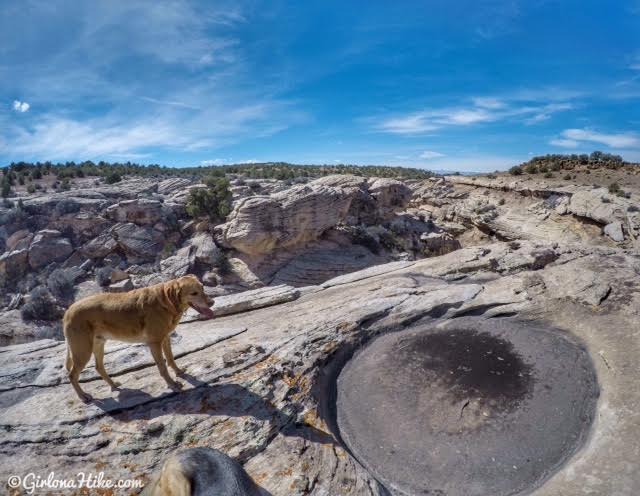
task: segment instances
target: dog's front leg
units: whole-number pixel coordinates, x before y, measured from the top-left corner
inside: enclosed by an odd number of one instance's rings
[[[184,374],[184,370],[179,368],[174,359],[173,355],[169,335],[162,342],[162,349],[167,362],[171,368],[175,371],[178,376]]]
[[[171,377],[168,372],[162,352],[162,347],[161,343],[152,342],[154,343],[147,343],[161,375],[165,380],[168,386],[172,389],[181,389],[182,385]]]

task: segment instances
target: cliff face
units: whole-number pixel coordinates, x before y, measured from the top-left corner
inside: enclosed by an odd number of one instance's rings
[[[0,416],[3,432],[1,477],[53,469],[61,478],[88,470],[103,471],[108,478],[149,480],[150,474],[177,448],[211,446],[242,462],[245,469],[261,487],[272,494],[383,494],[405,480],[400,469],[375,480],[379,470],[366,459],[367,470],[344,448],[335,419],[335,379],[353,352],[378,335],[427,325],[446,329],[463,323],[486,328],[528,322],[564,333],[583,345],[597,377],[599,396],[588,440],[560,466],[548,467],[536,494],[635,494],[640,482],[634,463],[640,428],[637,356],[640,351],[640,262],[637,257],[615,248],[525,241],[464,248],[440,257],[380,265],[297,290],[282,288],[269,294],[254,294],[217,303],[222,313],[237,312],[211,321],[180,324],[173,343],[178,364],[188,370],[181,393],[167,390],[145,348],[112,342],[106,353],[106,369],[123,384],[123,390],[113,393],[90,366],[82,374],[83,387],[97,399],[88,406],[78,402],[63,373],[64,344],[50,339],[0,349]],[[430,418],[436,425],[454,427],[460,412],[456,406],[456,419]],[[482,413],[469,403],[467,414]],[[431,446],[420,444],[416,456]],[[417,412],[428,419],[431,409]],[[441,489],[427,485],[424,490]]]

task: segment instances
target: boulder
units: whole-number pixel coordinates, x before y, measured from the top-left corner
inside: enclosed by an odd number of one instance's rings
[[[161,271],[163,276],[169,279],[180,277],[188,274],[192,267],[195,259],[194,250],[192,246],[187,246],[175,252],[176,254],[165,259],[160,262]]]
[[[607,224],[603,229],[603,232],[613,240],[613,241],[620,242],[624,241],[624,236],[622,227],[622,223],[618,221]]]
[[[388,215],[398,209],[407,205],[412,195],[410,188],[403,182],[387,178],[377,178],[371,182],[368,188],[369,194],[375,199],[379,209],[383,215]]]
[[[157,192],[162,195],[166,195],[177,191],[189,185],[191,182],[190,180],[182,178],[170,178],[162,181],[158,184],[157,188]]]
[[[286,248],[314,240],[327,230],[335,226],[345,218],[354,194],[352,189],[326,185],[318,179],[302,186],[295,186],[285,191],[269,196],[256,196],[243,199],[238,202],[225,224],[216,227],[217,238],[223,246],[230,247],[246,254],[255,255],[266,254],[278,248]]]
[[[197,232],[187,243],[194,248],[195,261],[212,266],[215,262],[216,258],[220,253],[220,249],[217,247],[211,234],[207,232]]]
[[[623,219],[628,209],[632,204],[631,200],[610,194],[604,187],[592,190],[579,190],[572,195],[566,210],[575,215],[591,219],[601,224],[608,224]]]
[[[107,208],[105,215],[110,219],[116,222],[125,223],[131,222],[141,226],[148,225],[152,225],[162,219],[162,204],[159,200],[141,199],[135,199],[122,201]]]
[[[105,232],[88,242],[79,249],[82,254],[89,258],[101,258],[105,257],[114,251],[118,247],[118,243],[111,233],[112,232]]]
[[[25,274],[28,269],[28,250],[25,248],[3,253],[0,257],[0,287],[10,285]]]
[[[120,293],[129,291],[134,289],[133,282],[129,279],[125,279],[118,282],[113,283],[109,285],[109,292]]]
[[[139,226],[133,223],[116,224],[112,230],[112,235],[116,239],[118,246],[125,254],[129,263],[153,262],[164,247],[164,238],[161,233],[149,227],[145,227]]]
[[[59,231],[53,230],[42,230],[35,235],[29,247],[29,264],[32,269],[38,269],[47,265],[52,262],[57,262],[65,260],[74,251],[71,243],[67,238],[63,237]]]
[[[28,248],[30,244],[33,239],[33,234],[27,229],[22,229],[15,232],[6,239],[5,244],[5,251],[12,251],[20,249]]]

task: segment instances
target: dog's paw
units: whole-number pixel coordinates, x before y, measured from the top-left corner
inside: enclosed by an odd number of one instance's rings
[[[187,374],[186,369],[182,368],[174,368],[174,372],[179,376],[183,376]]]
[[[121,386],[121,383],[114,380],[111,386],[111,390],[114,391],[119,390]]]
[[[82,393],[84,394],[79,395],[79,399],[84,403],[87,404],[91,402],[92,402],[93,398],[92,396],[86,393]]]
[[[172,382],[168,384],[170,388],[174,391],[181,391],[183,387],[182,383],[175,381]]]

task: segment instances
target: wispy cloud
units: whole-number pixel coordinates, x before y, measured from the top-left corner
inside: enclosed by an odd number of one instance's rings
[[[211,150],[249,138],[270,136],[304,119],[306,114],[295,103],[280,96],[268,83],[267,76],[259,86],[245,64],[245,55],[238,41],[238,30],[248,22],[238,3],[221,1],[214,5],[183,0],[76,3],[62,1],[54,7],[42,2],[22,10],[17,4],[0,7],[0,19],[12,19],[11,23],[0,22],[0,47],[12,65],[0,65],[0,79],[14,86],[6,89],[25,96],[32,103],[38,103],[38,120],[10,119],[0,113],[0,154],[9,159],[74,159],[88,157],[145,156],[151,149],[180,151]],[[23,36],[20,26],[27,24],[37,26],[65,26],[65,35],[52,40],[47,29],[36,29],[32,36]],[[31,104],[17,100],[12,106],[16,112],[26,112]]]
[[[380,131],[396,134],[413,135],[426,133],[450,126],[468,126],[476,124],[519,119],[526,124],[533,124],[547,120],[555,113],[572,109],[574,104],[567,102],[533,103],[524,101],[503,99],[492,97],[477,97],[472,99],[472,104],[467,107],[447,107],[436,109],[427,109],[400,116],[394,116],[375,120],[374,128]]]
[[[157,104],[162,105],[166,105],[198,110],[199,108],[198,106],[179,101],[163,100],[155,99],[157,98],[145,97],[141,97],[141,99],[148,102]]]
[[[579,146],[579,142],[575,140],[562,138],[556,138],[558,139],[553,139],[549,141],[550,144],[554,146],[565,148],[576,148]]]
[[[16,112],[23,113],[28,111],[30,107],[29,103],[25,102],[22,102],[18,100],[14,100],[13,103],[13,108]]]
[[[551,140],[550,144],[561,147],[570,148],[576,148],[582,144],[587,143],[594,143],[601,144],[614,149],[635,148],[640,148],[640,138],[637,134],[631,133],[603,133],[588,129],[566,129],[561,134],[561,138]]]
[[[119,112],[91,119],[75,119],[55,114],[46,114],[33,125],[1,122],[6,129],[4,142],[0,142],[0,153],[12,157],[35,159],[65,159],[82,157],[91,158],[143,155],[150,149],[191,151],[213,149],[234,143],[249,136],[269,136],[286,127],[301,116],[293,109],[285,113],[286,103],[268,100],[259,104],[245,105],[235,102],[235,108],[229,108],[221,104],[216,104],[206,110],[195,112],[187,109],[169,110],[148,114],[143,119],[123,115]],[[286,119],[275,119],[274,114],[287,115]]]
[[[445,155],[441,153],[434,151],[429,150],[422,152],[419,156],[420,158],[428,160],[444,157]]]

